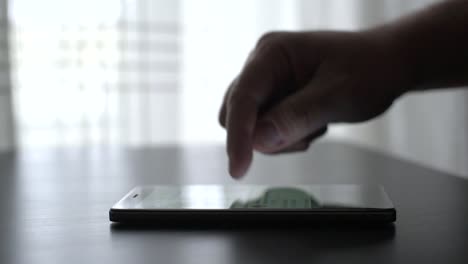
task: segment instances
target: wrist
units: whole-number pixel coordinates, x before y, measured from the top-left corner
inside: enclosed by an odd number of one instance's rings
[[[391,69],[391,71],[387,73],[392,75],[391,78],[399,84],[394,87],[391,87],[393,94],[398,97],[410,91],[417,89],[418,85],[416,68],[417,69],[416,61],[417,61],[409,49],[408,45],[405,45],[405,40],[400,35],[396,26],[390,25],[384,25],[370,30],[365,33],[370,35],[369,36],[376,41],[381,49],[383,54],[385,54],[382,63],[388,63],[383,67]]]

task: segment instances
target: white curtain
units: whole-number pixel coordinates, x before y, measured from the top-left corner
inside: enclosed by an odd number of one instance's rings
[[[108,0],[97,1],[89,0],[46,0],[42,1],[10,0],[11,57],[14,63],[12,72],[14,101],[14,115],[18,128],[18,147],[52,146],[113,145],[136,146],[161,143],[174,143],[178,140],[179,46],[179,1],[165,0],[124,0],[120,1]]]
[[[333,29],[354,30],[384,22],[435,2],[430,0],[214,0],[85,0],[45,0],[41,1],[9,0],[9,30],[6,24],[6,0],[0,0],[0,63],[0,148],[11,149],[15,144],[15,134],[18,147],[100,145],[142,146],[156,144],[219,144],[224,142],[225,134],[217,122],[217,111],[227,85],[240,69],[248,53],[262,33],[272,30]],[[332,128],[327,138],[355,143],[413,160],[433,167],[468,176],[468,95],[465,89],[405,96],[382,118],[360,125],[339,125]]]
[[[11,66],[9,48],[10,45],[9,38],[8,15],[7,0],[0,0],[0,150],[5,150],[12,149],[15,141],[14,132],[14,126],[12,110],[12,102],[10,64]]]

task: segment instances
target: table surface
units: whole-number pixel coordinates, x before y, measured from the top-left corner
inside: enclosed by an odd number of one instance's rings
[[[153,148],[123,149],[111,148],[39,150],[0,154],[0,260],[1,264],[16,263],[205,263],[425,263],[468,263],[468,180],[367,150],[340,143],[317,143],[308,153],[276,156],[256,155],[254,164],[248,176],[241,182],[232,181],[227,175],[225,149],[220,146],[205,146],[185,148],[172,146]],[[383,185],[397,208],[398,218],[396,223],[389,227],[332,227],[240,229],[135,229],[117,228],[108,221],[108,209],[135,185],[150,184],[189,184],[280,184],[377,183]]]

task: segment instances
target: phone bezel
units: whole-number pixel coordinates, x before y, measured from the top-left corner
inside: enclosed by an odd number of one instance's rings
[[[138,200],[131,197],[141,197],[141,190],[144,186],[139,186],[134,188],[129,192],[112,207],[109,212],[110,221],[124,223],[146,222],[157,223],[182,223],[191,221],[200,222],[208,222],[226,220],[233,222],[250,222],[262,220],[263,221],[275,222],[297,220],[301,222],[305,221],[334,222],[392,222],[396,221],[396,211],[391,202],[392,208],[328,208],[300,209],[272,208],[240,209],[174,209],[169,208],[161,209],[132,208]],[[379,186],[385,195],[383,188]]]

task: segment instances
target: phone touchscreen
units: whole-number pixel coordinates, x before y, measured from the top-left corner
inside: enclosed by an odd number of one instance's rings
[[[114,209],[176,210],[266,210],[270,209],[279,210],[295,210],[332,209],[389,209],[393,208],[392,203],[381,186],[344,185],[320,185],[298,186],[231,186],[209,185],[189,185],[187,186],[151,186],[137,187],[115,206]]]

